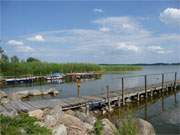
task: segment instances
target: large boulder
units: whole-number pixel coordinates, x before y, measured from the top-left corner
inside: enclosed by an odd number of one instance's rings
[[[68,135],[86,135],[88,131],[87,131],[86,127],[85,127],[83,122],[78,118],[74,116],[68,114],[64,114],[64,115],[61,120],[61,124],[62,123],[67,127]]]
[[[29,95],[34,96],[38,96],[42,95],[42,92],[39,90],[31,90],[33,91],[29,91]]]
[[[53,127],[56,126],[63,116],[64,114],[62,110],[62,107],[58,105],[56,106],[52,109],[48,110],[46,110],[46,114],[44,118],[44,120],[45,124],[49,127]]]
[[[152,124],[142,119],[138,118],[136,121],[138,130],[138,135],[155,135],[155,131],[152,125],[150,125]]]
[[[77,111],[74,113],[74,117],[75,116],[81,120],[82,121],[86,123],[88,123],[92,125],[94,125],[95,121],[96,123],[96,118],[94,116],[90,115],[86,115],[86,114],[82,112]]]
[[[57,119],[54,119],[56,118],[51,115],[46,115],[44,119],[44,122],[47,127],[51,128],[55,126],[57,122]]]
[[[28,114],[29,116],[34,117],[40,120],[42,120],[43,116],[43,111],[39,109],[31,111],[28,112]]]
[[[107,119],[106,118],[101,120],[103,125],[102,135],[114,135],[114,134],[116,131],[117,130],[114,124]]]
[[[61,124],[59,125],[52,130],[52,135],[67,135],[67,129],[64,124]]]

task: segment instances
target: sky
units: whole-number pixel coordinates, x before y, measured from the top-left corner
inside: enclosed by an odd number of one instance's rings
[[[55,62],[59,63],[76,62],[119,64],[144,63],[151,63],[164,62],[169,63],[180,62],[180,3],[178,0],[160,1],[146,0],[137,1],[133,0],[129,1],[101,1],[62,1],[58,0],[54,1],[42,0],[37,1],[9,0],[0,0],[0,24],[1,28],[0,35],[0,45],[5,51],[8,56],[13,56],[15,55],[22,59],[25,59],[29,57],[34,57],[47,62]]]

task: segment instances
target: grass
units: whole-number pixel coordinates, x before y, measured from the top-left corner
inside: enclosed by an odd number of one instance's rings
[[[38,124],[34,123],[38,121],[35,118],[31,117],[30,117],[26,114],[22,114],[20,115],[19,115],[15,117],[13,117],[13,118],[1,115],[0,116],[0,134],[5,135],[50,135],[51,133],[51,131],[45,127],[40,127]]]
[[[136,135],[138,133],[136,125],[134,121],[133,122],[133,118],[132,115],[128,115],[126,119],[124,120],[123,121],[121,126],[117,128],[117,132],[116,130],[115,135]]]
[[[52,72],[60,72],[64,73],[79,72],[98,72],[107,73],[112,72],[110,73],[117,72],[123,72],[128,71],[141,70],[142,68],[138,66],[128,65],[101,65],[89,63],[65,63],[59,64],[55,63],[37,62],[39,61],[29,62],[4,62],[0,61],[1,68],[0,66],[1,75],[6,76],[14,76],[18,77],[24,75],[46,75],[51,73]]]
[[[95,134],[98,135],[102,135],[103,125],[101,120],[97,119],[94,125]]]

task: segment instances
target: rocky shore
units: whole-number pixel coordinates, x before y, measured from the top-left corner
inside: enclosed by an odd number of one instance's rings
[[[111,121],[106,118],[100,120],[95,117],[91,111],[88,115],[85,113],[83,109],[62,111],[62,110],[61,106],[57,105],[52,108],[40,109],[38,109],[26,112],[30,117],[34,117],[38,119],[38,120],[37,124],[40,126],[45,127],[51,130],[53,135],[95,135],[101,133],[99,134],[106,135],[113,135],[115,134],[120,135],[119,131],[125,127],[123,127],[126,122],[130,120],[126,119],[119,119],[115,122],[117,123],[112,123]],[[136,128],[136,134],[139,135],[155,135],[155,132],[153,126],[148,122],[142,119],[138,118],[134,118],[131,120],[131,124]],[[1,105],[9,101],[10,100],[17,100],[1,91],[0,92],[0,97]],[[3,112],[2,114],[0,110],[0,114],[6,115],[12,117],[18,115],[22,112],[7,113]],[[101,125],[98,127],[97,121],[99,121]],[[17,99],[21,100],[21,97]],[[101,130],[98,133],[97,130]]]

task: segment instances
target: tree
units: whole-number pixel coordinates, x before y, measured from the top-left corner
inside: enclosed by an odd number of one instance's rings
[[[0,48],[0,61],[5,62],[9,62],[9,58],[8,57],[4,52],[5,52],[2,48],[1,46]]]
[[[19,58],[17,56],[13,56],[12,58],[11,56],[11,62],[14,63],[18,63],[19,62]]]
[[[28,57],[26,61],[29,62],[39,62],[41,61],[37,59],[32,57],[29,57],[29,59]]]

